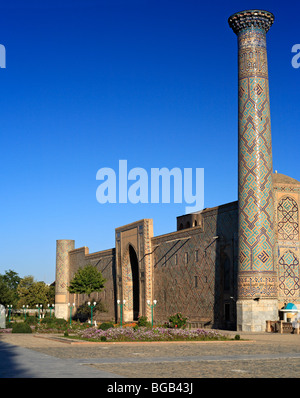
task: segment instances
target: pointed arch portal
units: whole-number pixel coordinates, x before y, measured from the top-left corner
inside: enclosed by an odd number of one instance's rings
[[[151,239],[153,236],[153,223],[151,219],[143,219],[116,229],[116,285],[117,293],[116,295],[119,300],[125,300],[125,304],[122,308],[123,321],[128,322],[137,321],[139,316],[147,316],[149,320],[151,316],[151,309],[146,300],[152,300],[153,288],[153,271]],[[118,305],[116,314],[118,319],[120,319],[120,307]]]
[[[139,271],[137,255],[134,249],[130,244],[129,246],[129,255],[131,268],[132,278],[132,294],[133,298],[132,300],[133,320],[138,320],[139,312],[140,301],[139,298],[140,297],[139,290]]]

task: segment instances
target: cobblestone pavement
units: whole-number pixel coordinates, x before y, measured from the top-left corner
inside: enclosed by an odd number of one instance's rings
[[[62,338],[55,340],[56,336],[17,334],[0,334],[0,377],[98,377],[107,378],[111,377],[140,378],[300,378],[300,335],[288,334],[254,333],[239,333],[243,340],[226,342],[195,342],[141,343],[72,343],[68,340]],[[4,365],[9,357],[9,367]],[[232,332],[233,337],[237,332]]]

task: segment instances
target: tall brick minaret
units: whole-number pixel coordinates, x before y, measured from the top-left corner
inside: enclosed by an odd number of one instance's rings
[[[264,331],[266,326],[266,320],[273,320],[278,318],[278,308],[276,288],[277,279],[274,257],[275,238],[274,233],[274,213],[272,176],[273,172],[268,73],[266,34],[273,23],[274,17],[272,13],[261,10],[248,10],[233,14],[228,21],[238,39],[238,86],[239,108],[238,128],[239,156],[238,190],[239,212],[239,249],[238,272],[237,330]]]

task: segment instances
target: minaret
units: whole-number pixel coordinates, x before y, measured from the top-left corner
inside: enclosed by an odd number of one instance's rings
[[[266,320],[273,320],[278,319],[278,306],[276,288],[277,280],[274,258],[275,237],[274,232],[274,213],[272,176],[273,172],[268,73],[266,41],[266,34],[273,23],[274,17],[272,13],[260,10],[248,10],[233,14],[228,21],[230,26],[237,35],[238,41],[238,93],[239,107],[238,130],[238,165],[239,239],[237,321],[237,329],[249,331],[266,331]]]
[[[56,240],[56,267],[55,290],[55,317],[60,318],[68,319],[69,315],[68,302],[69,296],[68,287],[68,283],[70,276],[70,272],[69,251],[74,250],[75,246],[75,240]]]

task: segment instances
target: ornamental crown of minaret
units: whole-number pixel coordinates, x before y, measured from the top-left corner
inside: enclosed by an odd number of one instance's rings
[[[264,10],[247,10],[238,12],[229,17],[228,21],[229,25],[237,35],[242,29],[248,29],[252,26],[257,27],[263,29],[267,33],[273,23],[275,18],[272,13]]]

